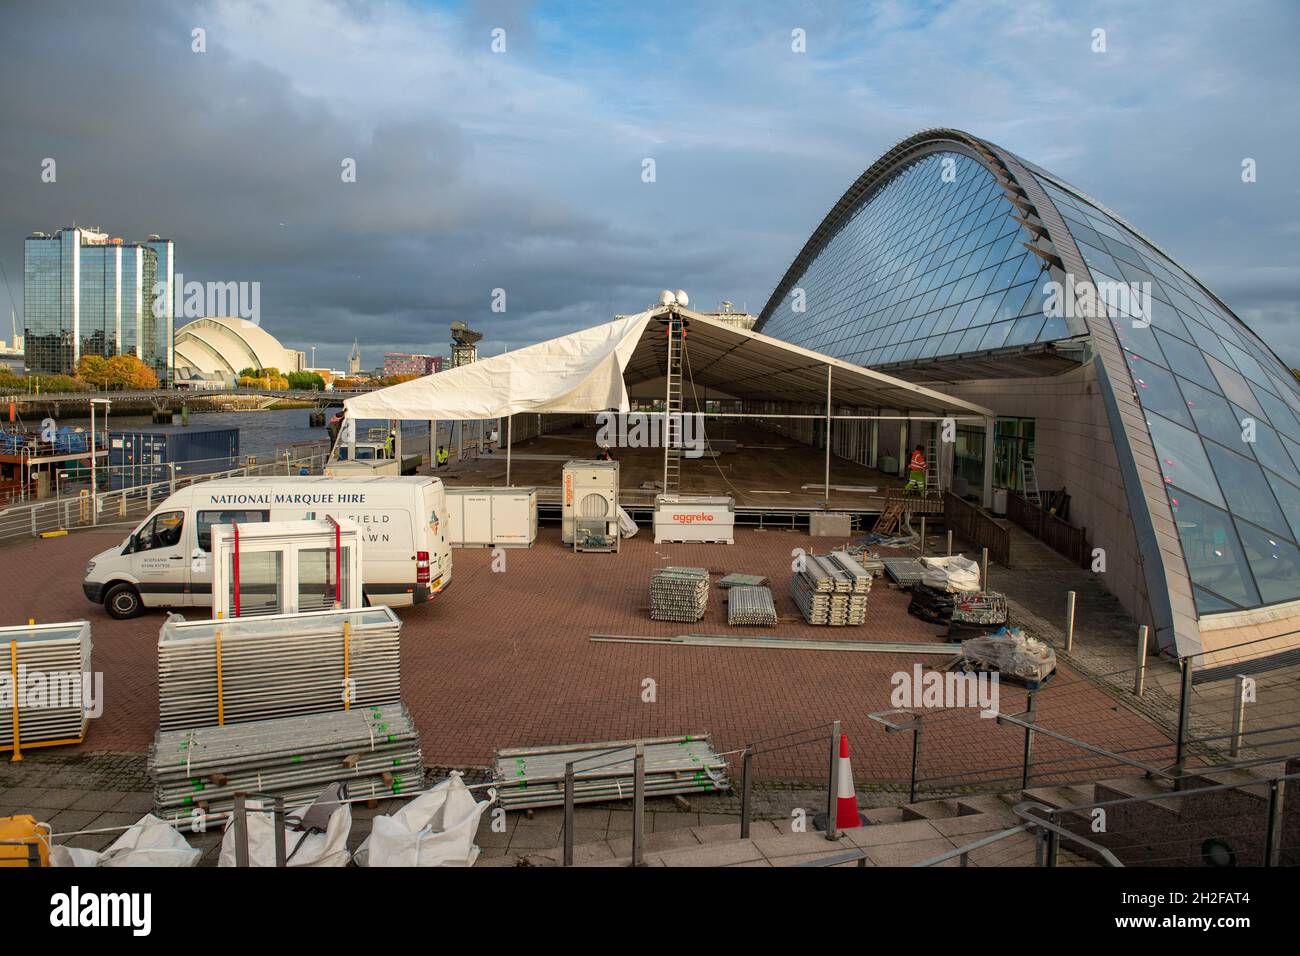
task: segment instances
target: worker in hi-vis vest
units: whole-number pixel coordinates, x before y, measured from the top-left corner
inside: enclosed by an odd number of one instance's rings
[[[446,466],[448,461],[448,452],[444,445],[437,448],[436,455],[436,467],[441,468]]]
[[[385,457],[392,459],[395,454],[395,443],[396,435],[395,430],[390,429],[384,445]]]
[[[927,464],[922,445],[918,444],[910,456],[908,467],[909,471],[909,479],[905,487],[906,492],[914,490],[924,492],[925,488],[925,472]]]

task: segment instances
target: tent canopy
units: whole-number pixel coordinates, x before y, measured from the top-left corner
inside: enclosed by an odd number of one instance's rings
[[[683,381],[745,399],[799,402],[825,407],[829,367],[835,405],[895,409],[934,414],[987,417],[995,414],[982,406],[778,340],[678,306],[663,306],[436,374],[430,375],[345,400],[345,417],[357,419],[480,420],[522,413],[588,413],[631,410],[627,386],[664,377],[667,360],[667,323],[672,312],[685,321]]]

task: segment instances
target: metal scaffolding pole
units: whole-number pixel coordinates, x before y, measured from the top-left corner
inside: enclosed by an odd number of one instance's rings
[[[984,508],[991,509],[993,505],[993,491],[995,448],[995,428],[996,420],[990,417],[985,419],[985,435],[984,450],[982,504]]]

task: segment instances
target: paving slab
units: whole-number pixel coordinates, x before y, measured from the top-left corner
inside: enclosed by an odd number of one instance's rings
[[[859,827],[844,831],[849,841],[858,846],[870,847],[895,843],[904,843],[930,839],[942,839],[943,835],[934,827],[932,820],[917,820],[890,824]]]
[[[953,844],[947,839],[940,838],[879,845],[864,848],[869,860],[877,866],[910,866],[953,849]],[[947,866],[957,866],[959,862],[955,859],[938,865]]]
[[[711,867],[722,866],[752,861],[766,861],[765,857],[752,841],[737,841],[727,844],[711,844],[698,846],[694,848],[666,852],[656,855],[667,866]]]

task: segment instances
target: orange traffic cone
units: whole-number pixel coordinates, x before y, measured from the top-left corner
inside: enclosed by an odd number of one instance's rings
[[[863,819],[859,812],[850,763],[847,735],[841,734],[840,741],[839,764],[837,770],[837,792],[836,827],[842,830],[863,826]]]

